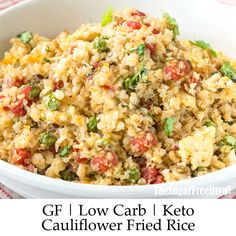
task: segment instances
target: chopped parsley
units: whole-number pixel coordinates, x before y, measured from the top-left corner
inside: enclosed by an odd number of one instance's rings
[[[212,127],[216,127],[216,125],[213,121],[209,120],[205,122],[204,125],[204,126],[209,127],[214,126]]]
[[[164,13],[163,16],[166,20],[169,25],[170,29],[172,30],[174,39],[175,39],[178,34],[179,36],[180,31],[179,33],[179,27],[175,19],[171,17],[168,13]]]
[[[128,179],[131,183],[135,183],[139,180],[141,176],[140,171],[138,168],[133,168],[129,170],[129,179]]]
[[[221,147],[225,145],[227,145],[231,147],[236,153],[236,138],[230,135],[228,135],[223,138],[225,139],[221,141],[219,145]]]
[[[220,70],[223,75],[229,77],[235,84],[236,80],[236,73],[234,69],[230,63],[229,62],[225,62],[222,66]]]
[[[20,33],[17,35],[17,39],[18,38],[25,44],[31,43],[30,42],[33,38],[33,34],[32,33],[27,31],[24,31]]]
[[[51,63],[51,60],[47,58],[45,58],[42,60],[46,63]]]
[[[112,18],[113,10],[111,6],[110,5],[104,13],[102,17],[102,19],[101,26],[103,27],[110,23],[112,20]]]
[[[62,148],[59,150],[59,153],[60,157],[64,157],[68,155],[70,150],[70,147],[66,146]]]
[[[205,50],[209,50],[211,54],[213,57],[217,57],[217,53],[211,48],[210,44],[205,42],[206,41],[201,40],[198,40],[194,41],[190,41],[190,43]]]
[[[129,49],[128,52],[128,54],[132,52],[137,52],[139,56],[144,57],[145,50],[146,46],[145,44],[141,44],[137,46],[137,47]]]
[[[50,147],[51,146],[55,143],[57,139],[55,135],[54,135],[50,132],[45,132],[41,134],[40,133],[39,142],[39,143],[45,145],[46,147]]]
[[[68,181],[74,181],[76,179],[77,175],[75,173],[68,170],[63,170],[65,171],[60,171],[59,174],[61,179]]]
[[[99,51],[100,53],[104,52],[108,52],[109,50],[109,48],[107,46],[107,41],[105,41],[109,39],[107,38],[109,37],[103,36],[101,37],[96,40],[95,41],[93,45],[93,47]]]
[[[47,51],[45,52],[49,52],[47,53],[51,52],[51,51],[48,45],[47,45],[45,50]]]
[[[109,139],[105,138],[101,138],[96,141],[96,146],[100,147],[107,146],[111,143],[110,142]]]
[[[32,84],[31,87],[31,89],[29,93],[29,98],[32,99],[33,99],[39,96],[41,90],[39,86],[35,84]]]
[[[98,121],[96,117],[94,116],[90,118],[87,124],[87,128],[88,132],[96,132],[97,131],[97,127]]]
[[[197,177],[198,173],[200,172],[207,171],[207,168],[205,167],[198,167],[197,169],[193,170],[191,170],[191,177]]]
[[[49,94],[51,95],[48,95],[47,101],[45,105],[47,109],[52,110],[50,111],[55,111],[59,109],[60,105],[60,103],[58,99],[57,100],[53,94]]]
[[[166,136],[170,137],[172,135],[174,126],[174,122],[175,118],[171,117],[167,118],[166,118],[164,122],[164,131],[166,135]]]
[[[134,91],[136,86],[137,86],[138,82],[142,79],[143,76],[147,71],[144,65],[144,62],[142,62],[141,66],[138,72],[133,76],[129,76],[125,79],[123,83],[123,87],[128,91]]]

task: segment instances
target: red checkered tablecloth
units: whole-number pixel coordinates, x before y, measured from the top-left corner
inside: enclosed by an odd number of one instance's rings
[[[0,183],[0,199],[6,199],[23,198],[20,195],[7,188],[7,187]],[[27,0],[0,0],[0,11],[4,9],[14,5],[18,3]],[[226,196],[221,197],[223,198],[231,198],[236,199],[236,191],[235,189],[232,193]],[[236,5],[236,0],[217,0],[226,3],[230,3],[234,2]]]

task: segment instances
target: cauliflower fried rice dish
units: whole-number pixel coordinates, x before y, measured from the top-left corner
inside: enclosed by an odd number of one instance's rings
[[[11,40],[12,46],[0,62],[0,159],[25,170],[55,178],[82,183],[109,185],[135,185],[156,184],[187,179],[216,171],[235,163],[236,139],[236,83],[235,62],[213,50],[209,44],[201,40],[191,41],[177,39],[179,29],[176,21],[166,12],[158,19],[134,9],[126,9],[122,12],[113,12],[110,7],[104,14],[101,23],[82,25],[75,33],[64,32],[52,40],[24,30]]]

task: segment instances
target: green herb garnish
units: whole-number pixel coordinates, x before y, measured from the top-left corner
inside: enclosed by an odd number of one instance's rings
[[[32,99],[33,99],[39,96],[41,90],[39,86],[35,84],[32,84],[31,87],[31,89],[29,93],[29,98]]]
[[[173,131],[174,120],[176,120],[172,117],[168,117],[170,118],[166,118],[164,122],[164,130],[165,134],[169,137],[172,135]]]
[[[94,116],[90,118],[88,123],[87,124],[87,128],[88,132],[96,132],[97,131],[97,127],[98,121],[95,116]]]
[[[32,33],[27,31],[24,31],[20,33],[17,35],[17,39],[18,37],[23,43],[28,44],[33,38],[33,34]]]
[[[52,146],[56,141],[57,139],[55,135],[54,135],[50,132],[45,132],[41,134],[40,133],[39,142],[39,143],[44,145],[48,147]]]
[[[135,183],[139,180],[141,176],[140,171],[138,168],[133,168],[129,170],[129,179],[128,179],[131,183]]]
[[[167,21],[167,23],[168,23],[171,30],[172,30],[174,39],[175,39],[178,34],[179,36],[180,31],[179,33],[179,28],[177,23],[175,19],[171,17],[168,13],[164,13],[163,16]]]
[[[109,38],[105,36],[104,36],[98,39],[94,42],[93,47],[99,51],[100,53],[104,52],[108,52],[109,50],[109,48],[107,46],[107,41],[105,41]]]
[[[102,18],[101,26],[103,26],[103,27],[110,23],[112,20],[112,18],[113,10],[111,6],[109,6],[103,15]]]
[[[109,139],[105,138],[101,138],[96,141],[96,146],[100,147],[104,146],[108,146],[110,143]]]
[[[138,47],[132,48],[127,51],[129,55],[131,52],[135,52],[136,51],[137,52],[139,56],[144,57],[145,50],[146,46],[146,44],[139,44],[141,45],[136,46]]]
[[[229,62],[225,62],[222,66],[220,70],[223,75],[229,77],[235,84],[236,80],[236,73],[234,69]]]
[[[47,58],[45,58],[42,60],[46,63],[51,63],[51,60]]]
[[[193,170],[191,170],[191,177],[196,177],[197,176],[199,172],[203,171],[207,171],[207,168],[205,167],[198,167],[197,169]]]
[[[47,50],[45,51],[49,53],[51,51],[48,45],[47,45],[45,50]]]
[[[60,106],[60,102],[57,100],[53,94],[52,94],[48,95],[48,96],[46,104],[46,108],[52,111],[54,111],[58,110]]]
[[[230,135],[226,135],[228,136],[225,136],[223,141],[221,141],[220,146],[227,145],[234,149],[235,153],[236,151],[236,138]]]
[[[236,138],[233,138],[235,137],[228,135],[230,136],[225,136],[225,142],[230,146],[235,146],[236,144]]]
[[[216,125],[213,121],[209,120],[205,122],[204,125],[204,126],[209,127],[214,126],[212,127],[216,127]]]
[[[130,76],[125,79],[123,83],[124,88],[128,91],[134,91],[136,86],[137,86],[138,82],[142,79],[142,76],[148,71],[145,68],[144,63],[143,61],[139,70],[134,76]]]
[[[190,43],[205,50],[209,50],[211,54],[213,57],[217,57],[217,53],[211,48],[210,44],[205,42],[202,40],[197,40],[195,41],[190,41]]]
[[[62,148],[59,150],[59,153],[60,157],[64,157],[68,155],[70,150],[70,147],[66,146]]]
[[[59,172],[60,178],[67,181],[74,181],[76,179],[77,175],[75,173],[68,170],[64,170],[64,171]]]

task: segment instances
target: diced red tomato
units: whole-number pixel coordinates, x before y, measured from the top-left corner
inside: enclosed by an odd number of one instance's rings
[[[30,99],[29,94],[32,89],[32,87],[30,86],[26,86],[22,89],[21,94],[24,94],[24,96],[27,102],[27,105],[28,107],[32,105],[32,102],[33,104],[31,97]]]
[[[0,94],[0,99],[2,99],[6,97],[2,95],[1,96]]]
[[[16,78],[6,79],[6,83],[8,87],[12,87],[13,86],[19,87],[23,85],[24,83],[25,85],[26,79],[25,77],[20,78],[18,77],[14,77]]]
[[[200,79],[196,79],[196,78],[193,74],[187,81],[188,85],[189,84],[195,83],[197,86],[200,85],[201,81]]]
[[[110,90],[114,92],[115,92],[115,90],[114,86],[108,85],[102,85],[101,87],[106,90]]]
[[[148,184],[159,184],[164,182],[164,178],[163,177],[156,168],[152,167],[150,167],[143,169],[143,170],[141,174],[144,179],[145,179]]]
[[[168,79],[176,81],[180,79],[181,77],[177,72],[177,68],[174,66],[168,66],[164,68],[164,72],[166,76]]]
[[[159,34],[160,32],[160,30],[156,28],[155,27],[152,31],[153,34]]]
[[[187,75],[189,75],[191,71],[191,67],[190,63],[186,60],[172,60],[169,64],[169,65],[164,68],[164,70],[165,76],[167,80],[172,80],[176,81]]]
[[[15,160],[14,159],[14,164],[21,165],[28,165],[30,164],[30,160],[32,156],[31,152],[28,149],[24,148],[17,148],[15,149],[16,151],[17,156]]]
[[[75,152],[79,152],[80,150],[80,148],[74,148],[73,146],[73,151]]]
[[[139,137],[132,138],[130,142],[131,146],[131,149],[133,152],[142,153],[146,152],[149,148],[156,146],[158,142],[157,137],[151,132],[146,132],[143,136]]]
[[[79,156],[76,158],[76,162],[80,164],[84,164],[88,162],[88,158],[87,157],[83,157]]]
[[[175,143],[173,146],[173,151],[178,151],[179,150],[179,146],[178,143]]]
[[[145,169],[142,171],[142,176],[146,181],[147,183],[151,183],[155,182],[157,175],[159,174],[157,169],[155,168],[149,167]]]
[[[24,78],[21,79],[17,77],[13,80],[13,84],[11,85],[18,87],[22,86],[23,85],[25,81],[24,82]]]
[[[55,81],[53,82],[54,88],[53,86],[54,91],[58,89],[60,89],[64,87],[64,82],[61,80],[57,81]]]
[[[19,100],[11,109],[11,111],[15,116],[20,117],[26,115],[26,111],[24,107],[23,101],[21,100]]]
[[[3,110],[5,111],[9,111],[11,109],[7,106],[3,106]]]
[[[138,22],[134,21],[127,21],[127,26],[135,30],[137,30],[141,29],[142,25]]]
[[[153,55],[154,53],[155,55],[156,49],[156,47],[157,45],[153,43],[149,43],[151,44],[146,44],[146,48],[151,52],[149,53]]]
[[[138,10],[134,11],[130,14],[133,16],[138,16],[142,17],[146,16],[146,14]]]
[[[32,87],[30,86],[26,86],[22,89],[21,93],[24,94],[25,98],[28,99],[29,99],[29,94],[32,89]]]
[[[74,51],[77,46],[74,45],[70,47],[70,49],[69,53],[72,54],[73,54]]]
[[[150,148],[156,146],[158,142],[157,137],[151,132],[146,132],[145,137],[144,135],[145,141],[145,145]]]
[[[152,26],[151,25],[150,23],[144,22],[144,24],[148,27]]]
[[[159,184],[164,182],[164,177],[161,175],[157,175],[156,179],[155,184]]]
[[[145,146],[144,141],[145,141],[144,138],[140,137],[136,137],[138,138],[132,138],[130,142],[131,144],[131,150],[134,152],[143,153],[147,151],[149,149]]]
[[[143,178],[145,179],[147,183],[152,184],[156,182],[157,178],[157,177],[159,174],[158,170],[157,169],[152,167],[147,167],[149,168],[145,168],[142,172],[142,174],[141,172]]]
[[[107,161],[104,157],[100,156],[96,156],[98,157],[94,157],[91,161],[91,165],[92,169],[98,172],[103,173],[107,171],[109,169],[108,164],[108,159]]]
[[[100,60],[99,62],[95,62],[93,65],[93,68],[96,69],[102,65],[102,62]]]
[[[98,172],[103,173],[107,171],[110,167],[113,167],[117,165],[118,163],[118,159],[117,155],[113,152],[108,151],[110,152],[101,151],[100,153],[91,160],[91,165],[92,169]]]

